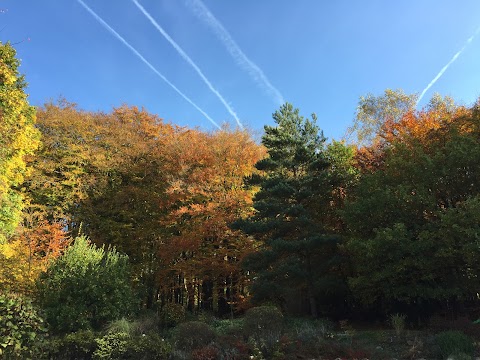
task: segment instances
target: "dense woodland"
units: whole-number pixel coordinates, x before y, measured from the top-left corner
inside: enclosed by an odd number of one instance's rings
[[[236,318],[255,305],[275,305],[284,315],[320,318],[376,321],[394,313],[404,313],[414,326],[423,327],[433,315],[479,317],[480,249],[480,103],[464,107],[436,94],[425,108],[415,111],[416,96],[390,90],[379,96],[367,95],[361,99],[347,140],[326,139],[314,114],[305,118],[293,105],[286,103],[273,113],[274,126],[266,126],[260,143],[247,131],[226,127],[213,133],[174,125],[135,106],[123,105],[107,113],[86,111],[64,99],[35,108],[28,104],[25,79],[20,75],[14,49],[8,44],[0,45],[0,307],[9,301],[33,302],[36,317],[43,318],[50,334],[62,334],[89,329],[100,329],[112,321],[149,311],[170,316],[166,309],[194,314],[209,313],[221,318]],[[0,344],[5,353],[15,342]]]

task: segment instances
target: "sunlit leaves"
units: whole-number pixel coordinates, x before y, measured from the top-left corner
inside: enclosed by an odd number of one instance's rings
[[[32,153],[38,147],[39,136],[38,131],[34,128],[35,116],[35,109],[28,104],[27,95],[24,91],[26,85],[22,76],[18,73],[19,61],[15,58],[16,52],[10,44],[0,44],[0,243],[4,242],[7,237],[11,236],[21,218],[22,196],[17,187],[23,180],[26,171],[25,156]]]

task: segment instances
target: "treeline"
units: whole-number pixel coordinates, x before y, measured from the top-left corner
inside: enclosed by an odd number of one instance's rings
[[[276,125],[267,127],[259,145],[248,132],[226,128],[212,133],[172,125],[140,108],[125,105],[106,113],[84,111],[63,99],[34,110],[28,104],[14,51],[9,45],[2,45],[0,108],[0,287],[2,291],[30,296],[47,305],[44,289],[55,289],[53,266],[59,274],[62,254],[86,236],[96,246],[112,250],[128,256],[129,277],[137,308],[159,309],[175,302],[192,311],[208,310],[220,315],[233,314],[254,304],[275,303],[288,313],[343,317],[372,312],[380,315],[396,311],[429,314],[478,302],[480,262],[480,106],[457,106],[448,98],[435,97],[422,111],[414,111],[415,97],[389,90],[383,96],[362,98],[352,132],[358,135],[357,142],[327,141],[316,122],[316,115],[307,120],[289,103],[272,114]],[[95,255],[100,268],[110,261],[107,255]],[[55,300],[63,304],[79,300],[66,298]]]

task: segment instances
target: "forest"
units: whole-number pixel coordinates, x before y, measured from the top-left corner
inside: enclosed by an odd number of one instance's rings
[[[415,110],[417,97],[396,89],[361,97],[347,139],[326,139],[314,114],[306,117],[289,102],[273,112],[274,126],[265,126],[261,141],[246,130],[225,126],[213,132],[178,126],[135,106],[123,105],[107,113],[87,111],[63,98],[36,108],[28,104],[26,84],[12,45],[0,44],[0,359],[336,359],[447,358],[470,359],[477,353],[480,334],[480,102],[468,106],[456,104],[452,98],[434,95],[426,108]]]

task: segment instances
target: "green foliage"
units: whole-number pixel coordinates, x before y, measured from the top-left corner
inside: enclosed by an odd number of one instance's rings
[[[35,108],[29,105],[25,91],[26,84],[23,76],[19,74],[18,69],[20,63],[16,56],[16,51],[9,43],[5,44],[0,43],[0,153],[0,243],[4,242],[11,235],[20,221],[21,211],[23,207],[23,197],[17,186],[22,183],[26,171],[25,156],[33,153],[39,143],[39,132],[34,128],[35,118]]]
[[[90,330],[83,330],[77,332],[66,334],[65,336],[58,338],[53,338],[46,342],[43,354],[44,358],[53,359],[91,359],[96,347],[96,341],[95,343],[96,334]]]
[[[355,296],[367,305],[383,306],[386,311],[394,303],[399,301],[408,304],[475,297],[480,283],[480,266],[477,260],[480,255],[478,244],[480,226],[478,220],[480,216],[480,169],[479,116],[474,112],[453,119],[449,113],[439,118],[436,113],[422,115],[426,119],[413,117],[411,124],[418,127],[420,121],[430,127],[422,133],[417,127],[412,128],[419,132],[418,136],[407,128],[403,137],[394,137],[391,143],[384,150],[384,163],[373,172],[364,174],[343,211],[343,218],[351,232],[346,248],[351,255],[355,271],[349,282]]]
[[[214,341],[216,336],[214,330],[208,325],[202,322],[196,321],[188,321],[180,324],[176,327],[174,337],[175,348],[189,351],[201,348],[208,345]]]
[[[8,293],[0,295],[0,358],[31,358],[35,354],[37,342],[45,335],[46,331],[43,323],[43,319],[39,316],[37,311],[30,301],[18,295]]]
[[[166,328],[170,327],[174,327],[182,322],[186,320],[186,311],[185,307],[181,304],[175,303],[167,303],[160,309],[160,319],[162,326]]]
[[[224,335],[241,336],[245,333],[244,328],[244,322],[243,318],[238,318],[236,319],[230,319],[216,320],[213,322],[213,326],[218,336],[219,335]]]
[[[160,360],[169,359],[172,351],[172,348],[170,344],[158,335],[151,334],[149,335],[143,335],[132,337],[129,340],[127,344],[126,350],[122,358],[122,359],[143,360]]]
[[[107,322],[127,315],[134,309],[136,301],[131,290],[128,257],[120,254],[113,249],[98,248],[83,237],[78,237],[72,246],[68,248],[64,255],[54,260],[48,269],[41,277],[38,283],[39,300],[45,312],[50,326],[56,331],[74,331],[91,328],[98,329]]]
[[[245,315],[244,326],[245,335],[251,337],[255,343],[260,349],[264,356],[269,356],[273,354],[278,345],[278,342],[284,330],[284,321],[282,313],[275,306],[261,306],[249,309]]]
[[[98,359],[110,359],[121,360],[125,359],[140,360],[163,360],[168,359],[171,352],[171,345],[157,334],[144,335],[132,335],[122,332],[112,332],[102,335],[95,333],[89,330],[67,334],[58,338],[53,338],[45,343],[42,355],[46,359],[57,359],[61,360],[68,359],[83,360]]]
[[[435,341],[439,348],[439,355],[444,359],[448,358],[451,356],[457,356],[462,354],[467,355],[471,357],[474,351],[473,339],[459,331],[446,331],[436,335]]]
[[[121,355],[125,353],[127,350],[128,343],[130,336],[129,334],[122,332],[117,333],[109,333],[102,337],[95,340],[97,344],[97,348],[93,354],[93,358],[97,360],[105,359],[106,360],[115,359],[119,359]]]

